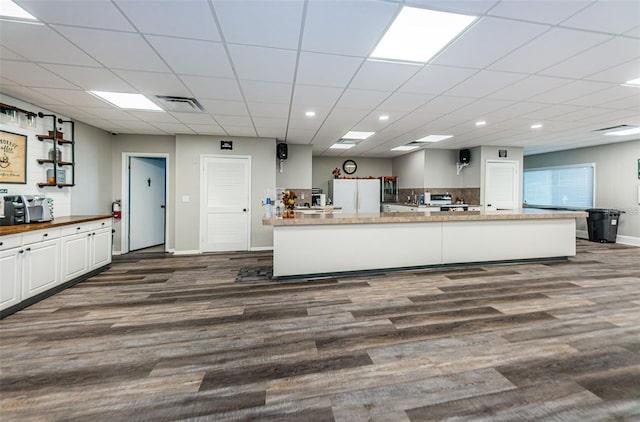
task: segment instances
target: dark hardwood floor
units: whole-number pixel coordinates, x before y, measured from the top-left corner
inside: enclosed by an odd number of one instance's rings
[[[640,248],[578,240],[578,255],[567,262],[414,271],[283,282],[259,280],[271,263],[271,253],[226,253],[183,256],[147,253],[118,256],[109,270],[0,321],[0,420],[5,421],[167,421],[171,420],[348,421],[640,421]],[[244,281],[235,281],[241,269]]]

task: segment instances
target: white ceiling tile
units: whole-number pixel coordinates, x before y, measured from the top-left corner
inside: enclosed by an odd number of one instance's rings
[[[153,122],[151,125],[169,134],[193,134],[196,132],[186,125],[179,123],[171,123],[157,122]]]
[[[394,63],[374,60],[367,60],[359,70],[349,85],[349,88],[394,91],[403,84],[415,74],[422,69],[422,65]]]
[[[251,119],[247,116],[238,116],[220,115],[216,117],[216,121],[221,125],[226,128],[228,126],[241,126],[252,127],[253,125]]]
[[[317,131],[322,124],[322,120],[316,119],[293,118],[289,120],[288,128],[293,129],[302,129],[313,130]]]
[[[30,88],[19,86],[14,86],[2,85],[2,93],[3,93],[33,104],[44,106],[60,105],[64,104],[61,101],[55,98],[45,95]]]
[[[607,32],[617,34],[621,34],[637,27],[640,20],[640,2],[633,0],[599,0],[599,1],[566,20],[562,22],[562,26],[572,27],[596,31]]]
[[[0,69],[2,69],[3,76],[12,81],[21,85],[36,87],[64,88],[69,89],[75,89],[79,88],[49,71],[35,64],[28,62],[0,60]]]
[[[312,130],[296,129],[291,129],[286,133],[286,138],[287,142],[292,142],[304,144],[310,143],[316,133],[316,132]]]
[[[129,113],[134,116],[140,120],[152,123],[157,127],[158,127],[157,123],[167,123],[176,124],[181,123],[168,112],[150,111],[138,111],[130,110]]]
[[[476,101],[476,99],[467,97],[443,96],[437,96],[433,100],[422,106],[413,113],[413,115],[418,115],[422,114],[429,115],[438,115],[447,114],[464,106],[472,103]]]
[[[302,19],[303,2],[282,0],[268,2],[255,0],[242,2],[225,0],[215,0],[213,4],[227,43],[234,43],[290,49],[297,49]]]
[[[319,106],[297,105],[292,105],[290,113],[290,119],[296,119],[311,122],[310,124],[315,124],[313,122],[321,123],[331,111],[333,107],[328,105],[324,106]],[[306,116],[306,112],[311,111],[316,112],[315,116],[311,117]]]
[[[305,52],[300,53],[296,82],[300,84],[336,87],[346,87],[355,74],[358,68],[363,62],[362,58],[351,57],[317,53]]]
[[[348,108],[359,108],[368,109],[379,104],[385,100],[392,93],[387,91],[381,91],[354,89],[347,89],[336,105],[337,107]]]
[[[613,101],[600,104],[601,107],[608,108],[617,109],[625,111],[629,111],[640,115],[640,93],[635,93],[630,96],[618,99]],[[634,89],[638,90],[638,88],[626,88],[629,89]]]
[[[593,2],[593,0],[550,1],[528,0],[509,0],[499,2],[495,7],[490,10],[489,15],[516,19],[520,20],[537,22],[555,25],[570,17]]]
[[[411,111],[433,99],[433,95],[421,94],[414,94],[399,92],[395,92],[381,104],[376,110],[380,112],[397,113],[401,113]]]
[[[308,3],[303,36],[302,49],[308,51],[339,54],[366,57],[370,54],[399,9],[401,5],[387,2],[372,1],[344,0],[338,1],[312,0]],[[366,17],[366,24],[361,24],[363,17]],[[330,30],[326,24],[330,22]]]
[[[26,57],[20,55],[9,49],[3,45],[0,45],[0,59],[17,60],[27,60]],[[2,41],[0,38],[0,42]]]
[[[522,102],[512,104],[508,107],[492,113],[488,113],[482,116],[489,123],[496,123],[523,115],[531,113],[543,108],[547,108],[548,106],[540,103]]]
[[[538,94],[572,82],[571,80],[567,79],[547,77],[532,75],[500,90],[490,95],[490,98],[512,100],[523,100]]]
[[[484,70],[474,75],[451,89],[447,91],[447,95],[459,96],[480,97],[490,94],[526,77],[526,75],[513,73],[499,72]]]
[[[570,113],[580,110],[582,107],[571,105],[567,105],[559,104],[557,105],[547,105],[536,110],[533,110],[525,115],[525,114],[518,116],[522,119],[526,118],[530,120],[538,121],[549,120],[555,120],[560,119],[561,121],[561,116]]]
[[[564,121],[578,121],[592,118],[602,116],[603,114],[607,114],[611,112],[610,110],[594,107],[583,107],[576,111],[559,116],[557,120]]]
[[[194,96],[201,102],[206,99],[225,100],[242,101],[242,96],[239,87],[234,79],[212,78],[208,77],[190,76],[181,75],[180,78]]]
[[[200,104],[202,105],[206,112],[215,115],[221,114],[222,115],[248,115],[248,112],[244,102],[238,101],[221,100],[199,99]]]
[[[292,50],[288,50],[260,47],[237,45],[229,45],[228,48],[237,76],[241,80],[256,80],[263,81],[292,83],[296,64],[296,52]]]
[[[19,2],[22,8],[26,10],[39,20],[51,24],[62,24],[106,29],[124,31],[133,31],[135,30],[114,4],[108,1],[84,1],[20,0]]]
[[[175,75],[168,73],[146,72],[127,70],[114,70],[114,73],[117,75],[140,93],[146,95],[159,95],[182,96],[192,96],[187,88]]]
[[[253,127],[233,126],[223,125],[223,127],[229,136],[235,136],[256,137],[257,134]]]
[[[43,67],[63,78],[71,82],[84,90],[93,90],[123,92],[136,92],[133,88],[112,72],[103,68],[72,66],[53,64],[42,64]]]
[[[172,1],[159,0],[116,0],[117,4],[141,33],[216,41],[221,40],[207,0]]]
[[[175,112],[170,112],[171,115],[180,122],[184,124],[217,124],[213,117],[209,114],[205,113],[197,113]]]
[[[637,38],[640,38],[640,24],[639,26],[633,29],[626,32],[624,32],[624,35]]]
[[[413,94],[417,93],[432,94],[436,95],[444,93],[456,85],[478,72],[477,70],[451,67],[444,66],[428,65],[417,74],[399,89],[400,92]]]
[[[289,112],[289,105],[285,103],[272,103],[250,102],[248,105],[249,113],[250,111],[252,117],[257,118],[274,118],[287,119]]]
[[[493,64],[488,69],[528,73],[536,73],[548,67],[563,61],[611,38],[607,35],[558,28],[554,28],[539,37]]]
[[[469,29],[442,52],[432,61],[433,64],[477,68],[484,68],[545,31],[549,28],[548,26],[523,22],[512,21],[499,18],[485,17],[480,19]],[[500,42],[494,41],[500,38]]]
[[[286,137],[286,130],[285,130],[278,128],[263,127],[259,127],[258,126],[257,131],[259,137],[270,138],[285,139]]]
[[[125,119],[121,121],[117,119],[110,119],[113,123],[125,125],[128,129],[132,129],[134,131],[141,131],[137,133],[144,134],[150,132],[144,132],[148,130],[153,132],[150,133],[157,133],[155,128],[151,125],[145,122],[136,120],[130,121]]]
[[[505,108],[514,104],[510,101],[490,99],[480,99],[456,110],[456,115],[464,118],[464,120],[468,120],[467,116],[470,120],[471,124],[475,123],[475,118],[491,112]]]
[[[597,82],[577,81],[532,97],[529,99],[537,102],[558,103],[563,103],[578,97],[609,88],[611,84]]]
[[[55,98],[68,105],[74,105],[80,107],[105,107],[103,108],[114,107],[83,90],[73,89],[75,90],[65,89],[39,88],[35,88],[33,89],[51,97]]]
[[[243,80],[241,83],[242,89],[246,99],[249,102],[263,102],[284,103],[288,104],[290,101],[292,88],[291,84],[272,82],[267,82]]]
[[[86,107],[84,108],[87,112],[95,115],[101,118],[109,120],[116,122],[121,125],[128,126],[128,122],[140,122],[140,120],[134,116],[127,112],[116,108],[112,106],[110,108],[98,107]],[[125,121],[127,124],[125,125]]]
[[[77,65],[98,66],[99,64],[86,54],[49,27],[42,25],[33,25],[8,21],[3,21],[0,27],[0,41],[3,46],[30,60],[40,62],[70,64]],[[46,43],[42,41],[46,39]]]
[[[139,34],[61,26],[55,26],[54,28],[105,66],[121,69],[143,70],[152,71],[165,71],[169,70],[160,58]]]
[[[620,65],[609,68],[601,72],[590,75],[585,79],[604,82],[617,83],[629,81],[640,77],[640,58],[626,62]]]
[[[275,129],[284,133],[287,127],[286,120],[276,118],[258,117],[254,117],[253,120],[257,130],[259,133],[261,129],[269,128],[270,129]]]
[[[305,105],[312,106],[321,106],[334,105],[344,90],[341,88],[321,87],[317,86],[301,85],[296,85],[294,91],[293,104],[301,106]]]
[[[582,78],[636,58],[640,57],[640,39],[633,39],[617,37],[608,41],[556,65],[542,71],[541,74],[564,77]],[[621,83],[626,82],[623,80],[617,82]]]
[[[406,0],[407,5],[430,9],[462,14],[475,15],[483,14],[490,10],[499,1],[495,0],[431,0]]]
[[[234,76],[223,45],[217,42],[172,38],[161,36],[148,36],[146,37],[154,48],[162,57],[175,73],[187,75],[206,76],[212,77],[233,78]]]
[[[205,125],[195,124],[189,124],[188,127],[196,133],[200,135],[224,135],[222,136],[228,135],[224,129],[219,126],[210,124]]]
[[[585,106],[585,107],[592,106],[599,106],[603,104],[612,103],[619,100],[623,100],[629,97],[635,97],[640,103],[640,88],[633,88],[616,85],[612,85],[607,89],[601,90],[593,93],[578,97],[568,101],[567,104]]]

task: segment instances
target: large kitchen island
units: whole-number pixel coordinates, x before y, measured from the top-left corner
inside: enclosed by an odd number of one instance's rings
[[[576,218],[586,218],[587,212],[546,210],[526,208],[515,210],[451,212],[429,212],[350,214],[296,214],[295,219],[263,219],[263,225],[273,225],[274,246],[273,257],[273,277],[298,277],[322,275],[342,272],[414,268],[472,263],[501,262],[570,257],[576,254]]]

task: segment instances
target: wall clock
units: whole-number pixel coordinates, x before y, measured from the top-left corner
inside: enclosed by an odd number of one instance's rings
[[[343,163],[342,167],[345,173],[346,174],[350,174],[348,175],[355,173],[357,169],[357,165],[355,161],[353,160],[347,160]]]

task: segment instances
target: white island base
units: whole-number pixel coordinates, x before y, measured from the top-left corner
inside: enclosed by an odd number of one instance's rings
[[[576,228],[575,217],[582,217],[586,213],[545,213],[538,210],[527,212],[522,210],[515,213],[454,213],[450,215],[446,213],[418,214],[411,216],[394,214],[356,215],[324,216],[323,220],[303,217],[287,221],[263,222],[274,226],[273,278],[317,275],[345,272],[433,266],[451,264],[511,261],[574,256],[576,252],[575,232]]]

